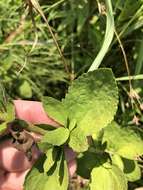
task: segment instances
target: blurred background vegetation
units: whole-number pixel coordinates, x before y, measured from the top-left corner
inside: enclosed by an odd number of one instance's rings
[[[72,80],[88,70],[100,49],[103,41],[106,25],[106,16],[99,13],[99,0],[40,0],[39,2],[54,33],[65,57],[69,72],[67,72],[63,63],[59,55],[52,38],[48,31],[45,23],[39,14],[34,12],[33,16],[35,21],[35,26],[33,25],[31,17],[27,10],[25,1],[19,0],[0,0],[0,79],[3,83],[7,93],[14,99],[18,98],[34,100],[40,100],[43,95],[47,95],[60,99],[64,96]],[[143,0],[112,0],[116,30],[119,36],[125,51],[128,60],[130,75],[137,78],[143,79]],[[136,124],[138,128],[143,126],[143,80],[136,80],[132,80],[132,92],[129,88],[129,79],[131,78],[128,74],[121,48],[115,35],[114,39],[100,67],[107,67],[112,68],[118,82],[120,102],[116,120],[123,125],[131,125]],[[140,181],[133,185],[143,185],[143,182]],[[104,1],[100,4],[104,8]],[[33,47],[34,42],[35,46]]]

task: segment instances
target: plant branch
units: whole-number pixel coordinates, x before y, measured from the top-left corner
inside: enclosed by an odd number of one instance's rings
[[[123,45],[117,32],[115,28],[114,30],[117,40],[118,41],[123,55],[126,68],[128,76],[129,81],[129,85],[130,91],[130,93],[132,89],[132,85],[130,75],[130,71],[128,62],[127,58]]]

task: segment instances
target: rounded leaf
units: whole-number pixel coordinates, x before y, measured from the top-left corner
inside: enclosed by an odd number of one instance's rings
[[[112,121],[117,109],[118,99],[118,92],[116,82],[112,72],[111,69],[99,69],[85,74],[84,74],[74,81],[72,85],[70,87],[68,93],[63,101],[65,107],[67,108],[69,115],[70,120],[74,119],[75,121],[76,119],[77,126],[81,128],[84,132],[86,135],[90,135],[100,130],[100,129],[105,127]]]

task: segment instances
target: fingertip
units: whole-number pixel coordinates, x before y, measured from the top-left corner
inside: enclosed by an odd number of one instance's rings
[[[27,171],[14,173],[9,173],[5,174],[3,183],[1,183],[0,188],[0,190],[23,190],[23,186],[24,182],[26,176],[29,171],[30,170],[25,170]]]
[[[31,161],[29,161],[24,152],[17,150],[14,146],[12,142],[12,140],[6,140],[0,143],[0,168],[9,172],[20,172],[29,169],[37,159],[39,157],[40,153],[37,147],[35,146],[32,147],[32,156],[33,156]]]
[[[51,118],[49,117],[47,113],[45,113],[42,103],[37,101],[18,100],[14,100],[15,110],[16,117],[20,119],[24,120],[30,123],[39,124],[43,124],[41,123],[52,125],[56,127],[60,125],[59,124]]]

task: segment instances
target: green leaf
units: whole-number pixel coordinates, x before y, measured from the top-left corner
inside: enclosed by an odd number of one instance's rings
[[[91,177],[91,181],[90,186],[91,190],[123,190],[127,190],[127,182],[125,177],[123,173],[117,166],[111,165],[107,163],[102,166],[96,167],[92,170]]]
[[[7,128],[7,122],[2,122],[4,123],[0,124],[0,134],[4,132]]]
[[[77,126],[81,128],[83,132],[87,135],[91,135],[91,134],[95,133],[104,127],[105,127],[112,121],[117,109],[118,99],[118,92],[116,84],[115,79],[111,70],[112,69],[98,69],[98,70],[84,74],[74,81],[72,85],[69,89],[68,93],[63,101],[63,102],[65,106],[69,112],[69,118],[72,123],[72,119],[76,120]]]
[[[48,150],[47,149],[46,155],[46,159],[43,166],[44,170],[44,172],[48,172],[50,169],[54,164],[56,160],[57,154],[57,152],[55,148],[53,147],[51,148]]]
[[[48,190],[50,187],[50,190],[67,190],[68,186],[68,173],[67,164],[63,154],[64,153],[60,154],[59,158],[54,165],[50,170],[48,173],[44,173],[43,168],[43,166],[42,166],[45,160],[44,156],[41,157],[32,168],[31,170],[26,177],[24,184],[24,190]]]
[[[33,93],[32,94],[32,90],[31,86],[28,81],[25,80],[23,81],[22,82],[18,88],[19,89],[17,89],[20,96],[24,98],[31,98]]]
[[[124,174],[119,168],[118,166],[114,165],[112,165],[112,170],[109,172],[111,172],[113,176],[115,181],[116,181],[116,183],[115,187],[117,187],[117,189],[122,190],[127,190],[128,188],[127,182],[126,178]]]
[[[112,158],[112,162],[115,166],[116,164],[123,172],[124,168],[124,164],[122,159],[119,155],[115,154],[113,156],[112,154],[111,160]]]
[[[45,110],[49,116],[60,124],[64,125],[65,126],[66,126],[67,118],[67,113],[66,109],[63,104],[63,103],[53,98],[49,97],[44,97],[43,101],[42,99],[43,105],[43,106]]]
[[[55,127],[47,124],[38,124],[34,125],[35,128],[35,126],[40,128],[44,130],[49,131],[55,130]]]
[[[7,103],[5,112],[0,112],[0,119],[1,121],[5,121],[9,122],[15,119],[15,109],[13,104],[11,103]]]
[[[48,143],[43,143],[40,141],[41,142],[37,142],[38,147],[42,152],[46,153],[47,151],[48,150],[54,147],[52,146],[54,145],[52,145]]]
[[[5,120],[8,122],[13,120],[14,118],[15,120],[15,109],[13,104],[12,103],[8,103],[6,107],[7,111],[6,115],[5,116]]]
[[[118,18],[118,21],[121,22],[125,21],[126,19],[126,21],[131,19],[136,13],[136,11],[140,8],[141,2],[139,1],[135,1],[133,5],[132,0],[126,0],[124,4],[124,7],[122,7],[122,10]]]
[[[68,189],[69,179],[68,172],[67,163],[65,159],[64,155],[63,155],[60,160],[57,161],[56,169],[55,169],[53,173],[49,171],[49,175],[48,173],[49,177],[48,180],[46,184],[47,189],[45,189],[45,190],[49,189],[50,186],[50,189],[51,190],[66,190]]]
[[[100,154],[93,152],[92,152],[87,151],[83,153],[78,156],[77,163],[77,174],[86,179],[89,179],[90,177],[91,172],[93,168],[99,166],[104,163],[108,161],[106,160],[110,157],[107,157],[107,154],[103,153],[105,154]]]
[[[71,132],[75,127],[77,127],[76,121],[73,117],[72,120],[69,120],[69,117],[67,121],[67,126]]]
[[[45,185],[48,179],[48,175],[47,174],[43,172],[43,163],[45,159],[45,158],[43,155],[36,163],[28,173],[25,179],[24,186],[24,190],[48,190],[45,187]]]
[[[5,110],[5,108],[7,99],[5,91],[5,87],[4,89],[2,82],[0,82],[0,112],[6,111]]]
[[[123,159],[124,166],[124,170],[123,170],[126,177],[128,181],[133,182],[139,180],[141,177],[141,170],[137,162],[137,161],[125,159]]]
[[[141,133],[136,127],[136,131],[132,128],[126,127],[122,128],[117,124],[114,122],[104,129],[104,133],[102,143],[106,143],[107,147],[106,146],[107,151],[118,154],[119,155],[125,158],[130,159],[136,159],[136,157],[143,154],[143,142],[142,137],[141,137],[143,133]]]
[[[69,136],[69,130],[63,127],[61,127],[54,130],[50,131],[49,131],[44,135],[42,139],[42,143],[47,143],[57,146],[59,146],[63,144],[68,140]]]
[[[89,145],[88,144],[87,138],[83,132],[80,128],[77,127],[71,131],[70,135],[70,139],[68,144],[74,151],[79,152],[83,152],[87,150]]]
[[[124,173],[128,181],[133,182],[139,180],[141,177],[141,171],[139,166],[137,162],[137,161],[127,159],[123,158],[122,158],[118,155],[114,154],[111,158],[112,159],[112,163],[118,166]]]

